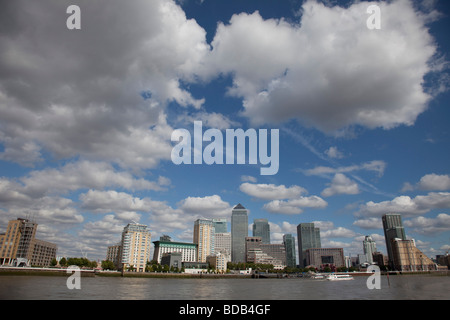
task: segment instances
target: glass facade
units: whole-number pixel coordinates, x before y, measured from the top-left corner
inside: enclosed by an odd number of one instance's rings
[[[248,235],[248,211],[240,203],[234,207],[232,211],[231,224],[232,248],[232,262],[246,262],[245,239]]]
[[[320,230],[314,226],[314,223],[302,223],[297,226],[298,243],[299,261],[300,268],[304,268],[307,264],[306,257],[307,257],[306,252],[307,249],[316,248],[321,248],[320,234]]]

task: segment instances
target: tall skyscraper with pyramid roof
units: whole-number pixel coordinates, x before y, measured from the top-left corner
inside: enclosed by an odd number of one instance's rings
[[[245,239],[248,235],[248,210],[239,203],[232,210],[231,225],[232,249],[232,262],[245,262],[246,258],[245,247]]]

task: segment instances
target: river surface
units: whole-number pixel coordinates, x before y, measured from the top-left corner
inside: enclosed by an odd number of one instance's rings
[[[353,300],[357,299],[366,300],[450,300],[450,276],[397,275],[388,277],[382,275],[380,283],[381,288],[369,290],[367,286],[367,277],[361,276],[349,281],[332,281],[297,278],[283,279],[193,279],[106,277],[81,277],[80,282],[80,289],[69,289],[67,285],[68,278],[61,276],[0,276],[0,299],[17,300],[65,300],[69,299],[86,300],[132,300],[243,300]]]

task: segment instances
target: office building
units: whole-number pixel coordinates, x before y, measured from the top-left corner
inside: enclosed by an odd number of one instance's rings
[[[295,268],[297,264],[296,261],[295,237],[290,234],[287,234],[283,235],[283,243],[285,248],[286,254],[286,266],[291,268]]]
[[[33,251],[30,264],[32,266],[50,266],[53,259],[56,259],[57,248],[56,244],[50,242],[37,239],[34,238],[32,248],[33,246]]]
[[[248,235],[248,213],[247,209],[240,204],[238,204],[232,209],[231,226],[232,252],[232,262],[236,263],[239,262],[245,262],[246,258],[245,247],[245,239]]]
[[[122,233],[121,249],[121,260],[122,268],[126,268],[133,267],[136,272],[144,272],[146,267],[147,262],[150,258],[151,240],[151,235],[146,225],[140,224],[133,222],[125,227]]]
[[[37,223],[28,219],[18,218],[19,219],[9,221],[5,234],[0,234],[0,262],[2,265],[19,266],[49,266],[52,260],[56,258],[57,245],[49,242],[36,239],[35,237],[38,225]]]
[[[197,258],[199,262],[206,262],[207,256],[212,255],[215,251],[214,252],[215,242],[215,229],[213,221],[208,219],[197,219],[194,224],[193,243],[197,244]]]
[[[225,233],[215,233],[215,253],[222,252],[227,252],[231,257],[231,234],[232,233],[229,232]]]
[[[227,222],[228,224],[227,219],[221,218],[217,218],[212,220],[214,225],[215,231],[215,233],[228,233]]]
[[[246,237],[246,262],[258,263],[269,264],[273,264],[275,268],[280,269],[284,268],[286,265],[286,252],[284,244],[264,244],[261,237]]]
[[[117,245],[109,246],[108,246],[107,250],[106,259],[107,261],[111,261],[117,269],[120,269],[121,267],[121,244],[115,244]]]
[[[181,253],[181,260],[184,264],[184,262],[197,262],[197,244],[193,243],[178,242],[168,241],[154,241],[154,251],[153,260],[157,261],[157,263],[161,263],[161,260],[164,254],[169,253]]]
[[[364,254],[366,255],[367,263],[372,264],[374,263],[373,256],[374,253],[377,252],[376,244],[370,236],[365,236],[365,238],[363,241],[363,246]]]
[[[386,245],[388,256],[389,266],[394,269],[394,262],[392,248],[392,243],[394,239],[406,240],[405,231],[402,222],[401,215],[399,214],[389,213],[391,214],[386,214],[382,216],[383,228],[385,237]]]
[[[337,268],[341,267],[345,267],[345,262],[343,248],[310,248],[305,251],[307,263],[307,266],[312,266],[316,268],[320,268],[325,265],[332,266]]]
[[[229,252],[223,251],[216,252],[216,253],[207,257],[207,261],[211,267],[213,267],[217,271],[222,273],[226,272],[227,268],[227,264],[231,261],[231,257]]]
[[[178,270],[181,270],[182,266],[182,253],[180,252],[171,252],[169,253],[164,253],[161,258],[161,265],[168,265],[170,269],[171,268],[178,268]]]
[[[394,270],[401,271],[412,271],[410,272],[419,271],[426,271],[437,270],[437,265],[417,248],[416,248],[414,240],[405,240],[397,238],[392,240],[392,250],[393,264]]]
[[[265,244],[270,244],[270,226],[267,219],[254,219],[253,228],[253,237],[261,237],[262,239],[262,243]]]
[[[308,265],[306,259],[307,258],[306,253],[306,249],[317,248],[321,248],[320,235],[320,230],[314,226],[314,223],[302,223],[297,226],[298,245],[299,261],[299,265],[302,269]]]

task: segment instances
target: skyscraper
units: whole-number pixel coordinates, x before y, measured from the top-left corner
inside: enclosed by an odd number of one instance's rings
[[[214,252],[215,242],[215,230],[213,221],[209,219],[199,219],[195,221],[194,226],[193,243],[198,244],[197,251],[198,249],[197,256],[199,262],[206,262],[207,256],[212,255],[215,251]]]
[[[314,226],[314,223],[302,223],[297,226],[298,243],[299,265],[303,269],[306,265],[306,250],[314,248],[321,248],[320,235],[320,230]]]
[[[389,265],[392,269],[394,266],[394,260],[392,248],[392,243],[395,239],[406,240],[406,237],[400,214],[391,213],[383,215],[382,219],[385,238],[387,251],[388,255]]]
[[[290,234],[287,234],[283,235],[283,241],[286,251],[286,266],[291,268],[295,268],[296,266],[296,258],[295,241],[295,237]]]
[[[262,239],[262,243],[265,244],[270,244],[270,226],[267,219],[254,219],[253,228],[253,237],[261,237]]]
[[[147,262],[150,258],[151,239],[151,235],[148,230],[146,225],[139,224],[134,222],[127,225],[124,229],[122,233],[122,239],[121,244],[122,248],[121,257],[121,261],[122,265],[126,268],[132,266],[139,272],[144,272]]]
[[[213,219],[213,221],[215,229],[215,233],[227,233],[227,219],[221,218],[215,218],[217,219]]]
[[[374,254],[377,250],[375,241],[369,236],[365,236],[365,238],[363,241],[363,246],[364,254],[366,255],[368,263],[373,264],[374,260],[373,259],[373,252]]]
[[[232,209],[231,226],[232,248],[232,262],[246,262],[245,239],[248,235],[248,212],[246,208],[239,204]]]

